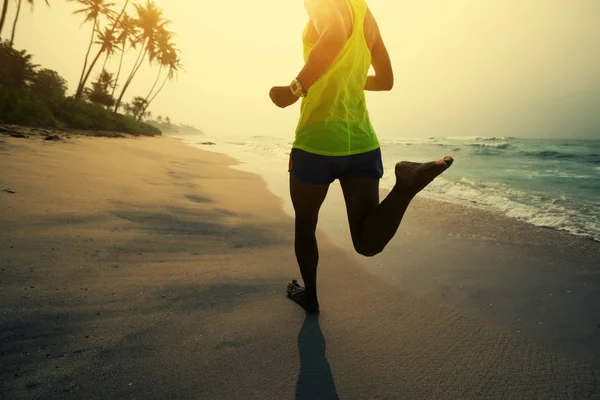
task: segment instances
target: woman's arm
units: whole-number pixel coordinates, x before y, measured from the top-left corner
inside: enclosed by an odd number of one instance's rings
[[[347,34],[340,5],[342,0],[305,0],[305,5],[311,20],[317,31],[319,38],[312,50],[303,68],[296,78],[302,87],[302,91],[306,94],[311,87],[316,83],[332,64],[345,45]],[[299,98],[291,92],[291,86],[276,86],[270,90],[270,99],[279,107],[284,108],[295,103]]]
[[[347,38],[347,34],[344,19],[340,8],[343,3],[339,0],[305,0],[305,6],[310,18],[316,29],[319,37],[318,41],[314,46],[303,68],[297,78],[306,94],[312,85],[323,75],[332,64],[345,45]]]
[[[379,29],[375,19],[369,10],[367,14],[368,31],[373,44],[371,47],[372,62],[371,63],[375,71],[375,75],[368,76],[366,81],[365,90],[372,91],[388,91],[392,89],[394,84],[394,76],[390,58]]]

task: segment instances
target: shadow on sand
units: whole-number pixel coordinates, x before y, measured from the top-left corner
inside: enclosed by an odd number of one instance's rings
[[[319,324],[319,317],[315,315],[307,315],[298,336],[298,344],[300,364],[300,372],[298,378],[296,389],[296,400],[326,400],[339,399],[332,373],[329,363],[326,357],[326,343]]]

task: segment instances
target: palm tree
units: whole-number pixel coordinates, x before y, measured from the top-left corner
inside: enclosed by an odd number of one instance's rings
[[[72,2],[76,2],[85,6],[83,8],[72,13],[75,14],[83,14],[85,17],[83,23],[89,22],[93,22],[93,27],[90,42],[87,50],[81,75],[75,98],[80,99],[83,93],[83,86],[82,86],[87,68],[89,57],[94,40],[94,36],[98,30],[99,22],[99,17],[102,15],[111,15],[112,11],[111,9],[115,3],[107,3],[106,0],[66,0]]]
[[[178,50],[173,47],[171,47],[164,61],[168,66],[169,70],[162,84],[154,94],[145,104],[143,115],[147,109],[153,101],[162,90],[168,81],[174,79],[174,78],[179,70],[182,69],[182,65],[180,59],[178,55]]]
[[[106,54],[102,68],[103,72],[106,68],[106,65],[110,57],[114,55],[119,49],[119,44],[118,37],[114,35],[114,31],[111,29],[105,28],[104,32],[98,32],[97,37],[99,41],[95,42],[101,46],[101,50],[98,54],[106,53]]]
[[[119,41],[115,34],[118,26],[122,17],[125,13],[126,8],[130,0],[126,0],[125,4],[116,19],[113,19],[114,12],[110,11],[106,16],[112,21],[110,28],[105,28],[104,32],[97,31],[98,41],[94,43],[101,45],[100,48],[89,67],[80,85],[79,92],[83,91],[90,76],[97,62],[102,54],[106,52],[106,57],[102,69],[104,70],[109,57],[115,54],[118,49],[118,45]]]
[[[164,18],[162,9],[158,8],[155,4],[153,0],[148,0],[145,6],[134,4],[138,16],[135,21],[140,31],[137,41],[141,44],[140,51],[137,59],[132,70],[129,75],[122,89],[119,97],[115,106],[115,113],[119,108],[124,95],[143,62],[150,49],[155,49],[156,33],[171,22]]]
[[[153,85],[145,98],[146,102],[148,101],[158,83],[164,67],[168,68],[171,61],[169,57],[171,52],[174,50],[174,44],[170,41],[172,37],[172,33],[161,27],[157,30],[156,39],[152,42],[153,47],[149,49],[149,59],[151,64],[155,60],[157,60],[159,65],[159,69],[157,77],[155,80]]]
[[[14,43],[14,39],[16,31],[16,27],[19,19],[22,3],[22,0],[18,0],[17,9],[13,25],[10,42],[11,47]],[[35,2],[35,0],[27,0],[31,7],[33,9]],[[48,0],[44,0],[47,5],[50,6],[49,2]]]
[[[97,40],[93,43],[100,45],[100,49],[92,61],[86,73],[81,82],[77,92],[75,97],[81,96],[81,92],[83,91],[88,80],[94,68],[102,53],[106,52],[106,57],[103,66],[102,70],[104,71],[108,59],[111,55],[115,54],[118,49],[118,42],[111,29],[105,28],[104,32],[97,31]]]
[[[0,39],[1,37],[1,33],[5,22],[6,16],[8,9],[8,0],[4,0],[2,10],[0,16]]]
[[[139,96],[137,96],[132,99],[131,103],[127,104],[124,106],[126,113],[135,116],[141,113],[143,109],[145,106],[145,99]]]
[[[130,40],[130,47],[135,49],[137,42],[137,28],[135,24],[133,19],[126,13],[124,13],[120,21],[119,26],[119,33],[118,40],[121,46],[121,55],[118,69],[117,73],[112,90],[112,94],[113,98],[117,87],[121,72],[122,68],[123,61],[126,50],[127,41]]]
[[[105,70],[103,70],[101,74],[99,74],[95,82],[92,82],[92,88],[86,88],[84,91],[88,100],[96,104],[105,106],[110,107],[114,104],[114,100],[110,94],[109,89],[113,84],[113,75]]]

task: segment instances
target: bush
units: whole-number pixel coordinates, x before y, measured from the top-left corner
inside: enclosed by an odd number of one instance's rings
[[[139,122],[132,117],[126,116],[109,111],[100,104],[94,104],[65,97],[67,87],[66,82],[57,72],[47,69],[38,70],[38,66],[32,63],[32,56],[24,51],[17,51],[6,41],[0,41],[0,123],[23,125],[35,127],[54,127],[102,131],[113,131],[139,135],[153,136],[162,134],[158,128]],[[105,105],[114,103],[107,91],[112,84],[112,75],[103,70],[97,82],[93,84],[96,90],[90,92],[93,96],[89,99]]]
[[[67,90],[67,82],[55,71],[48,69],[42,69],[35,74],[31,81],[30,90],[34,93],[48,99],[64,98]]]
[[[58,126],[58,122],[52,112],[44,102],[26,90],[22,89],[13,89],[3,88],[0,91],[0,123],[17,124],[39,127],[54,127]]]
[[[127,133],[134,135],[141,135],[152,136],[161,134],[160,130],[145,123],[141,123],[130,117],[114,113],[105,109],[100,106],[75,100],[72,98],[66,98],[51,105],[53,113],[57,120],[61,121],[66,127],[74,129],[92,130],[113,131]]]
[[[161,131],[157,128],[145,123],[138,122],[134,118],[114,113],[105,109],[100,106],[76,100],[72,98],[61,98],[46,102],[40,97],[33,94],[28,89],[15,89],[1,88],[0,93],[0,123],[15,124],[37,127],[69,128],[73,129],[122,132],[134,135],[150,136],[161,135]]]

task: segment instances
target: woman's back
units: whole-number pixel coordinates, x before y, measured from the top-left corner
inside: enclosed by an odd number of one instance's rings
[[[364,0],[334,0],[340,3],[340,13],[344,20],[346,35],[346,44],[330,67],[310,89],[301,106],[301,115],[296,131],[295,147],[315,154],[328,155],[349,155],[367,152],[379,148],[379,143],[372,127],[366,105],[364,90],[372,59],[371,50],[376,43],[374,32],[376,24]],[[306,61],[320,36],[314,24],[310,21],[303,34],[304,56]]]
[[[371,51],[377,41],[379,36],[379,31],[374,17],[368,8],[363,22],[363,27],[364,37],[368,47]],[[346,30],[346,41],[350,37],[353,31],[354,22],[353,17],[353,13],[350,8],[349,0],[335,0],[340,3],[340,9],[344,22]],[[318,41],[319,35],[313,22],[309,20],[303,35],[304,42],[310,44],[312,47]]]

